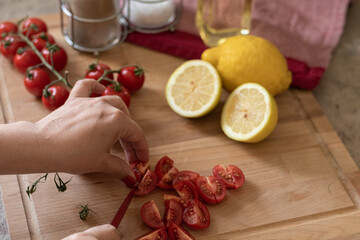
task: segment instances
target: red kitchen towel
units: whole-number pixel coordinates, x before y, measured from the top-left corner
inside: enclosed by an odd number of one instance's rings
[[[285,0],[253,0],[251,23],[251,34],[265,38],[275,44],[286,57],[289,69],[293,74],[292,86],[304,89],[312,89],[318,85],[322,75],[329,63],[332,51],[336,46],[342,33],[348,5],[351,0],[295,0],[291,1]],[[155,34],[132,33],[128,35],[127,41],[162,52],[188,59],[193,59],[200,58],[202,51],[207,48],[203,43],[199,37],[195,25],[195,13],[197,5],[197,1],[191,0],[183,0],[184,4],[182,16],[175,32],[166,32]]]

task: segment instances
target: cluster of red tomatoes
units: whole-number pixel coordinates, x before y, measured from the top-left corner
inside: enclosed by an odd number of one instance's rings
[[[224,165],[217,165],[212,168],[213,176],[201,176],[197,173],[192,171],[179,171],[174,165],[174,161],[167,156],[163,156],[156,165],[155,171],[151,171],[149,165],[138,162],[131,165],[139,184],[137,189],[134,195],[144,195],[150,193],[156,186],[163,189],[168,190],[173,189],[177,192],[178,196],[170,194],[164,194],[165,211],[162,219],[159,209],[154,201],[146,202],[141,208],[140,213],[144,223],[155,230],[152,231],[136,239],[139,240],[152,239],[167,240],[191,240],[195,238],[188,232],[180,226],[183,222],[191,228],[199,230],[207,228],[210,224],[210,213],[204,203],[212,204],[216,204],[224,200],[227,188],[239,188],[245,183],[245,177],[241,169],[234,165],[222,166]]]
[[[47,26],[45,22],[37,18],[28,18],[22,24],[20,32],[30,40],[37,50],[31,48],[28,43],[19,36],[17,25],[11,22],[4,22],[0,24],[0,42],[1,40],[0,50],[3,56],[13,62],[14,66],[22,73],[25,73],[24,84],[27,90],[36,97],[41,97],[43,105],[49,110],[52,111],[63,105],[69,96],[69,92],[66,87],[59,85],[53,85],[56,81],[52,81],[50,77],[50,72],[61,72],[65,67],[67,63],[67,55],[64,49],[57,44],[52,36],[47,33]],[[106,88],[102,95],[119,95],[128,107],[130,103],[130,94],[138,90],[142,87],[145,78],[143,69],[137,65],[123,67],[117,71],[113,71],[106,65],[102,63],[95,63],[90,65],[85,74],[85,78],[89,78],[97,80],[107,71],[109,72],[101,82]],[[39,55],[42,56],[51,68],[46,68]],[[113,81],[115,72],[118,73],[117,81]],[[98,95],[92,94],[92,98]]]
[[[108,73],[102,81],[100,78],[100,83],[106,86],[106,88],[102,95],[116,95],[122,98],[125,104],[129,107],[131,98],[131,94],[139,90],[143,86],[145,79],[144,69],[137,65],[126,66],[122,67],[118,70],[112,71],[110,67],[103,63],[94,63],[90,64],[85,74],[85,78],[97,80],[104,75],[107,71]],[[117,72],[117,81],[114,81],[114,77],[113,72]],[[99,96],[93,93],[91,96],[94,97]]]
[[[0,49],[3,56],[13,62],[14,66],[22,73],[25,73],[24,84],[27,90],[36,97],[42,97],[42,101],[45,107],[51,110],[53,110],[62,105],[66,100],[69,94],[66,88],[59,86],[50,86],[44,95],[43,89],[52,82],[48,71],[44,68],[41,60],[37,54],[18,34],[18,26],[11,22],[4,22],[0,24],[0,35],[1,44]],[[54,37],[47,33],[47,26],[45,22],[37,18],[27,18],[22,24],[21,33],[29,39],[48,64],[52,66],[57,71],[62,71],[65,67],[67,63],[67,55],[64,49],[55,43]],[[56,100],[51,96],[57,95]]]

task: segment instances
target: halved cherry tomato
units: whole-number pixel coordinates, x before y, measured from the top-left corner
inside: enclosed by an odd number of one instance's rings
[[[196,182],[196,186],[200,195],[205,202],[211,204],[215,204],[220,202],[225,199],[226,193],[226,187],[224,183],[217,178],[213,176],[203,177],[205,176],[201,176],[197,178]]]
[[[225,168],[224,166],[220,164],[213,167],[213,175],[219,179],[219,180],[223,181],[226,186],[226,187],[231,188],[235,188],[235,189],[240,187],[244,184],[245,180],[245,177],[243,173],[237,166],[233,165],[229,165]]]
[[[158,178],[158,181],[157,186],[163,189],[172,189],[173,187],[172,182],[174,178],[176,178],[177,175],[179,171],[174,167],[173,167],[159,180]]]
[[[109,95],[115,95],[121,97],[122,101],[123,100],[127,107],[129,107],[131,99],[130,93],[129,92],[124,86],[120,86],[119,89],[116,89],[116,86],[112,85],[108,85],[102,94],[102,96]]]
[[[1,42],[1,47],[0,47],[2,55],[5,57],[10,60],[14,60],[13,59],[16,54],[18,49],[21,48],[25,47],[27,45],[25,41],[23,41],[20,37],[16,36],[6,36]]]
[[[43,105],[50,111],[52,111],[58,108],[63,105],[66,101],[69,95],[69,94],[68,90],[61,86],[50,86],[47,90],[46,92],[44,89],[43,93],[42,100]]]
[[[172,240],[195,240],[195,238],[188,232],[184,229],[178,225],[172,222],[171,222],[167,228],[168,234],[169,239]]]
[[[158,179],[162,179],[165,174],[173,167],[174,163],[174,161],[170,158],[167,156],[163,156],[157,163],[155,169],[155,173]]]
[[[49,45],[42,49],[41,53],[45,60],[52,66],[53,66],[56,71],[62,71],[65,67],[67,63],[67,55],[64,49],[58,45],[56,44],[51,44],[53,45]]]
[[[190,227],[194,229],[203,229],[207,228],[210,224],[210,215],[208,210],[206,206],[200,201],[196,199],[190,201],[188,205],[185,209],[183,215],[183,221]]]
[[[196,180],[200,175],[197,173],[192,171],[184,170],[185,171],[180,171],[176,177],[173,181],[173,185],[174,184],[178,181],[185,180],[189,180],[194,184],[196,184]]]
[[[168,203],[166,208],[164,209],[166,210],[164,216],[164,218],[166,222],[166,226],[169,226],[170,223],[173,222],[179,225],[182,223],[183,219],[183,209],[179,202],[177,200],[173,199],[170,199]]]
[[[28,68],[36,65],[41,63],[41,61],[40,59],[33,50],[29,49],[20,48],[17,50],[17,54],[14,56],[13,61],[14,65],[21,73],[25,73]]]
[[[44,87],[50,83],[51,81],[48,73],[44,70],[40,68],[34,68],[36,69],[32,69],[26,73],[26,75],[24,79],[24,84],[27,90],[33,95],[37,97],[41,97],[43,92]]]
[[[143,235],[135,239],[136,240],[167,240],[168,238],[168,236],[165,227],[163,227],[158,229],[157,229]]]
[[[130,92],[131,93],[133,93],[137,91],[143,86],[145,78],[144,69],[138,66],[128,66],[121,69],[117,79],[120,83],[126,87]]]
[[[25,20],[22,26],[22,30],[24,35],[28,36],[30,38],[32,35],[43,32],[47,32],[47,27],[44,21],[40,19],[36,18],[29,18]]]
[[[198,192],[195,185],[190,181],[188,180],[181,180],[183,181],[179,181],[172,185],[182,199],[187,203],[195,199],[198,199]]]
[[[158,208],[154,201],[154,199],[143,204],[140,210],[140,214],[142,219],[145,224],[152,228],[160,228],[164,226],[164,222],[162,220],[159,209]]]
[[[148,169],[150,169],[149,162],[145,163],[140,161],[136,161],[136,162],[130,164],[131,167],[136,177],[136,180],[140,182],[144,176]]]
[[[5,37],[9,35],[9,33],[14,33],[16,34],[18,29],[16,24],[12,23],[14,22],[5,21],[5,22],[0,23],[0,40],[4,39]]]
[[[50,34],[43,32],[42,33],[34,35],[32,38],[32,41],[36,48],[40,51],[42,51],[42,49],[46,47],[47,44],[54,44],[55,42],[55,40]]]
[[[111,71],[111,69],[108,65],[101,63],[93,63],[89,65],[87,70],[85,74],[85,78],[88,78],[97,80],[104,74],[105,70]],[[111,82],[106,80],[101,80],[100,83],[106,86],[113,84]],[[114,79],[113,74],[114,73],[109,73],[105,76],[108,78],[112,80]]]
[[[155,174],[149,168],[146,173],[142,179],[139,185],[137,190],[135,191],[135,195],[139,196],[141,195],[145,195],[149,193],[156,187],[157,179]]]
[[[166,213],[170,200],[174,200],[178,202],[183,209],[187,206],[187,204],[184,200],[177,196],[169,194],[164,194],[164,199],[165,211]]]

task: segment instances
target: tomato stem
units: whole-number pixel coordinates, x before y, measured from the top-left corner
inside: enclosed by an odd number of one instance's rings
[[[35,53],[40,59],[44,66],[48,68],[52,73],[68,87],[71,88],[73,87],[61,74],[54,69],[54,67],[49,64],[45,59],[40,52],[35,46],[29,38],[28,36],[25,36],[19,29],[18,34],[27,44]]]
[[[37,185],[43,178],[46,181],[48,174],[47,172],[46,174],[35,181],[35,182],[28,186],[26,192],[30,200],[30,194],[32,194],[36,191]]]

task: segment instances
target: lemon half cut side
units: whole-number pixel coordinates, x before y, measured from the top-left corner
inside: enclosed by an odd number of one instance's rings
[[[210,63],[200,60],[189,60],[178,67],[169,78],[166,88],[166,99],[171,109],[181,116],[190,118],[194,118],[204,116],[216,107],[220,99],[222,86],[220,77],[217,71]]]
[[[239,86],[231,93],[224,106],[221,116],[221,126],[224,133],[230,138],[237,141],[254,143],[263,140],[270,135],[270,134],[274,129],[277,123],[278,115],[277,105],[272,95],[262,86],[256,83],[247,83]]]

